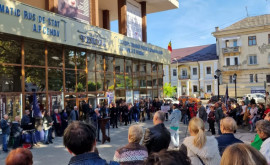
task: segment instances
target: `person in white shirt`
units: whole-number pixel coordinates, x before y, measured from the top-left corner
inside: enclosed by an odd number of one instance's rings
[[[255,127],[256,120],[256,116],[258,109],[256,105],[257,104],[252,104],[251,106],[249,119],[250,125],[250,132],[253,132]]]

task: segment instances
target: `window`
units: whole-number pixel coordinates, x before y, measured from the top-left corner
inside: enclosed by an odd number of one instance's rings
[[[250,74],[250,83],[253,83],[254,78],[253,80],[253,74]]]
[[[211,87],[211,85],[207,85],[207,92],[210,93],[212,92]]]
[[[258,77],[256,73],[255,75],[255,81],[257,84],[258,81]]]
[[[248,44],[249,46],[256,45],[256,36],[249,36],[248,39]]]
[[[233,46],[236,47],[237,47],[237,40],[233,40]]]
[[[211,74],[211,67],[206,67],[206,74]]]
[[[177,70],[175,69],[173,69],[173,76],[177,76]]]
[[[193,75],[197,75],[197,68],[193,68]]]
[[[269,52],[268,59],[268,64],[270,64],[270,54]]]
[[[225,43],[226,48],[230,47],[229,46],[229,40],[226,40]]]
[[[230,58],[226,58],[226,66],[230,66]]]
[[[184,69],[182,71],[182,76],[187,76],[187,71],[188,70]]]
[[[193,92],[198,92],[198,88],[197,85],[194,85],[193,88]]]
[[[270,34],[268,34],[268,44],[270,44]]]
[[[229,79],[230,83],[233,83],[233,76],[231,75],[230,74]]]
[[[249,63],[250,65],[254,65],[257,64],[257,56],[249,56]]]
[[[237,65],[238,65],[238,57],[235,57],[234,60],[234,64]]]

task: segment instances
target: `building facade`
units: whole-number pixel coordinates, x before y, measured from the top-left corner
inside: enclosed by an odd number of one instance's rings
[[[171,61],[172,62],[171,69],[171,82],[172,86],[177,86],[177,91],[179,96],[186,95],[196,97],[205,98],[209,98],[211,94],[217,95],[217,80],[214,78],[215,72],[218,68],[218,57],[216,53],[216,44],[211,44],[213,45],[208,45],[192,47],[179,49],[174,49],[172,54]]]
[[[225,93],[226,84],[228,84],[229,97],[242,97],[246,94],[253,93],[264,93],[266,89],[269,92],[270,78],[270,33],[270,15],[260,15],[262,16],[248,17],[240,21],[235,23],[228,27],[223,29],[216,28],[216,30],[213,34],[217,40],[217,50],[219,58],[219,68],[222,72],[221,80],[222,84],[220,88],[221,93]],[[235,91],[235,85],[234,74],[237,74],[236,81],[236,94]]]
[[[95,0],[75,1],[71,3],[64,0],[23,1],[0,0],[0,115],[7,113],[12,117],[22,114],[25,109],[29,109],[35,104],[39,104],[40,109],[71,108],[76,105],[81,109],[82,102],[87,102],[95,106],[104,102],[108,103],[123,99],[131,103],[135,100],[141,98],[163,98],[163,65],[168,65],[170,58],[168,51],[159,47],[147,44],[146,25],[146,14],[171,9],[178,7],[178,1],[172,1],[164,0],[159,2],[119,0]],[[127,28],[135,22],[127,22],[130,18],[129,13],[137,9],[129,10],[130,3],[139,5],[141,13],[136,15],[140,17],[139,28],[140,35],[134,36],[133,30]],[[119,34],[110,31],[110,21],[119,19]],[[161,6],[167,4],[166,8]]]

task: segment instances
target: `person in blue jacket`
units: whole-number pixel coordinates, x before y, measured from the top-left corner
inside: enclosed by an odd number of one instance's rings
[[[236,122],[233,118],[229,117],[226,117],[220,121],[220,128],[222,135],[221,134],[218,138],[217,136],[216,138],[218,142],[219,151],[221,156],[226,148],[228,146],[235,143],[243,143],[242,141],[238,139],[233,135],[237,128],[237,126]]]

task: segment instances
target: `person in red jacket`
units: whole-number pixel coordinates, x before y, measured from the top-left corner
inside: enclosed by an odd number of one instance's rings
[[[270,104],[269,104],[265,106],[267,107],[266,108],[264,112],[263,118],[265,118],[266,114],[270,112]]]

